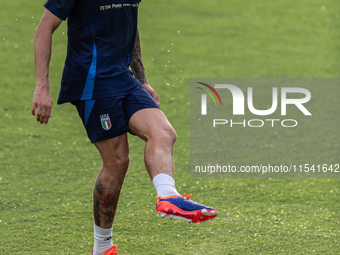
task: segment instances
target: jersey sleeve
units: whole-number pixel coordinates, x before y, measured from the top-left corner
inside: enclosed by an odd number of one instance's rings
[[[73,8],[77,0],[48,0],[44,5],[44,7],[50,11],[52,13],[59,18],[63,20],[66,20]]]

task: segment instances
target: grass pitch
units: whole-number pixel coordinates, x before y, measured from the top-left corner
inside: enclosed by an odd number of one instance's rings
[[[339,3],[334,0],[225,1],[170,1],[143,1],[140,6],[140,28],[144,63],[149,81],[159,94],[162,108],[178,133],[175,150],[176,181],[179,192],[193,193],[195,201],[216,207],[221,213],[212,221],[196,225],[161,219],[155,212],[155,191],[144,168],[142,155],[144,143],[135,137],[130,137],[131,162],[115,219],[113,240],[118,246],[119,254],[338,254],[340,249],[339,179],[189,179],[189,79],[193,77],[276,78],[339,77]],[[0,68],[1,72],[0,89],[0,254],[89,254],[93,244],[92,193],[93,184],[100,167],[100,156],[88,140],[75,109],[70,105],[54,106],[51,120],[47,126],[39,126],[30,114],[31,101],[35,85],[33,51],[34,30],[38,23],[44,9],[41,0],[30,2],[18,0],[3,2],[0,11]],[[66,48],[66,27],[64,22],[55,33],[51,66],[50,81],[52,97],[56,103]],[[329,103],[323,107],[340,107]]]

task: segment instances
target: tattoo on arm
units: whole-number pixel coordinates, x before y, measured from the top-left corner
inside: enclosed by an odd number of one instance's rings
[[[145,70],[143,64],[141,53],[141,46],[139,33],[139,29],[137,27],[136,37],[132,52],[132,60],[130,64],[130,66],[136,79],[140,81],[143,84],[148,83],[147,78],[146,80]]]

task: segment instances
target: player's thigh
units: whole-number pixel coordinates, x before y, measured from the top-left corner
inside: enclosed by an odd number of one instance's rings
[[[163,139],[167,139],[175,143],[176,137],[176,133],[168,120],[165,115],[160,109],[156,108],[145,108],[147,109],[142,109],[134,113],[130,119],[129,124],[129,129],[131,133],[137,135],[146,141],[151,138]]]
[[[126,166],[127,168],[129,161],[129,149],[127,135],[125,132],[124,134],[108,139],[103,140],[94,142],[94,144],[98,150],[102,158],[104,164],[111,166],[118,165],[122,167]]]
[[[137,135],[146,141],[150,138],[158,138],[163,137],[163,139],[168,138],[172,140],[176,139],[176,134],[174,130],[164,114],[159,107],[155,101],[145,89],[141,85],[141,87],[133,91],[127,95],[124,99],[123,104],[124,110],[130,133]]]

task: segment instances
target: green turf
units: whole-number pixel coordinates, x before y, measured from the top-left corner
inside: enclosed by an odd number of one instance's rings
[[[130,137],[131,164],[121,196],[120,203],[114,225],[114,243],[118,245],[120,254],[340,254],[339,179],[190,179],[189,138],[189,81],[191,77],[276,78],[339,77],[339,2],[334,0],[222,1],[187,1],[171,0],[167,1],[143,1],[140,6],[140,27],[143,55],[149,81],[159,94],[162,107],[178,134],[175,150],[176,182],[179,192],[193,193],[196,201],[216,207],[221,213],[213,221],[195,225],[179,221],[162,220],[155,212],[155,192],[143,165],[143,142],[135,137]],[[54,106],[50,123],[46,126],[39,126],[30,114],[31,100],[35,85],[33,51],[34,30],[42,14],[44,0],[28,1],[2,1],[0,12],[0,73],[0,254],[89,254],[93,243],[92,198],[92,187],[100,166],[100,156],[88,140],[75,110],[71,105]],[[50,78],[52,96],[56,103],[66,47],[66,27],[64,22],[55,33]],[[339,105],[329,102],[323,106],[339,109]],[[245,150],[244,155],[252,152]]]

